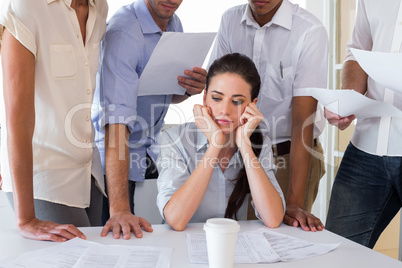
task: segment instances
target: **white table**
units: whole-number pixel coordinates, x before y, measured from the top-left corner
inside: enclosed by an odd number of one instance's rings
[[[306,267],[345,268],[349,267],[382,268],[402,267],[402,263],[396,260],[343,238],[328,231],[316,232],[306,232],[299,228],[290,227],[283,224],[278,228],[271,230],[314,242],[327,243],[336,243],[341,242],[341,245],[336,249],[328,254],[294,262],[286,263],[280,262],[272,264],[235,264],[235,267],[245,267],[249,268],[258,267],[268,267],[272,268],[283,267],[296,267],[301,268]],[[190,264],[188,254],[186,240],[186,233],[203,232],[202,228],[204,224],[189,224],[183,233],[174,231],[167,225],[153,225],[154,233],[145,233],[143,238],[139,239],[133,237],[129,240],[125,240],[121,239],[117,240],[113,239],[110,234],[104,238],[100,237],[101,227],[80,228],[86,235],[88,240],[104,244],[110,244],[146,246],[162,246],[174,248],[171,263],[171,268],[185,268],[194,267],[201,268],[208,267],[208,265],[194,264]],[[2,229],[0,232],[0,264],[6,259],[14,258],[18,255],[25,252],[56,245],[54,242],[44,242],[31,240],[22,238],[16,229]],[[240,222],[241,228],[241,232],[253,230],[263,227],[262,223],[258,221],[244,221]]]

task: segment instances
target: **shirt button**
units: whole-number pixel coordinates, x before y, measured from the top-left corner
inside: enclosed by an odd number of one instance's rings
[[[85,164],[88,166],[90,166],[90,162],[89,162]]]
[[[77,36],[78,40],[80,37],[80,35],[78,33]]]
[[[86,121],[90,121],[90,116],[87,116],[86,119]]]
[[[87,88],[86,92],[88,95],[92,92],[88,89]]]

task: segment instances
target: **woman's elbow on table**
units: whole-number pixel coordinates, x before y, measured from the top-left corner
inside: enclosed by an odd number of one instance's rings
[[[166,223],[176,231],[183,231],[188,223],[189,222],[184,219],[183,218],[182,213],[177,214],[177,213],[170,211],[173,213],[169,213],[169,208],[168,210],[165,206],[164,212],[164,216]]]
[[[187,222],[183,222],[183,221],[179,219],[177,220],[169,220],[165,218],[167,223],[168,223],[170,227],[171,227],[176,231],[183,231],[185,228],[187,224]]]
[[[169,225],[176,231],[180,231],[178,232],[184,231],[184,230],[186,226],[187,225],[182,225],[179,224],[175,225]]]
[[[284,218],[284,212],[280,213],[279,212],[273,215],[268,215],[268,217],[266,218],[260,216],[262,221],[263,221],[264,225],[269,228],[275,228],[279,227],[282,222],[283,222]]]
[[[265,222],[264,223],[265,226],[269,228],[278,228],[282,222],[283,221],[283,217],[282,220],[271,221]]]

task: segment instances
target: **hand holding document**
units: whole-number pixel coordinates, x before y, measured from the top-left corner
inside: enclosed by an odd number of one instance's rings
[[[378,117],[393,117],[402,118],[402,111],[393,106],[392,104],[371,99],[353,90],[331,90],[319,88],[304,88],[295,90],[295,96],[311,96],[316,99],[331,112],[339,115],[342,117],[346,117],[354,114],[359,119]]]
[[[359,64],[364,71],[375,81],[381,85],[389,89],[402,94],[402,53],[390,53],[378,52],[366,51],[352,48],[351,51]]]
[[[215,37],[216,33],[187,33],[165,32],[155,48],[140,78],[138,96],[174,94],[183,95],[187,91],[177,84],[177,76],[183,76],[184,69],[191,70],[195,67],[202,67],[203,64]]]

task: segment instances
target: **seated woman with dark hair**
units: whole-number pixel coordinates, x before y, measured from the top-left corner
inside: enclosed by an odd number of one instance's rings
[[[247,216],[248,194],[251,194],[256,215],[267,227],[277,227],[283,220],[285,203],[283,194],[275,178],[275,167],[273,163],[271,144],[270,139],[261,132],[258,126],[263,118],[256,105],[260,87],[260,78],[254,63],[247,57],[236,53],[226,55],[214,62],[209,69],[204,96],[204,106],[198,105],[194,106],[195,123],[188,123],[168,130],[163,133],[160,155],[157,162],[159,172],[157,205],[164,220],[175,230],[183,230],[188,222],[204,222],[209,218],[222,217],[245,220]]]

